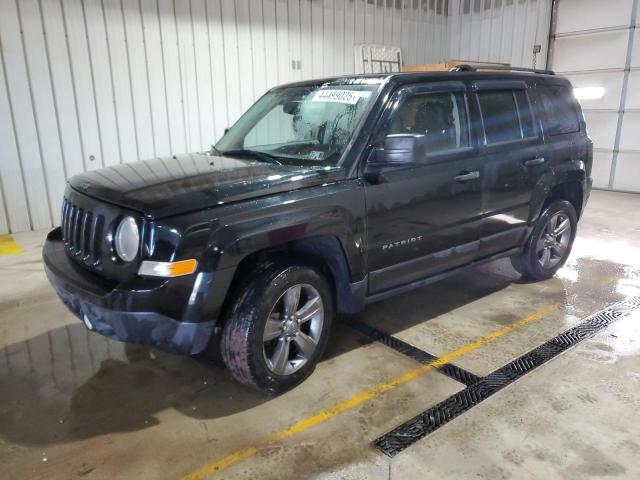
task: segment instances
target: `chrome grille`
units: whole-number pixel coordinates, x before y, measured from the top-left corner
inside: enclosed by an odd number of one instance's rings
[[[63,201],[61,225],[62,235],[65,246],[70,253],[88,265],[93,266],[97,266],[100,262],[100,250],[101,242],[105,220],[103,216],[89,211],[79,207],[66,199]]]

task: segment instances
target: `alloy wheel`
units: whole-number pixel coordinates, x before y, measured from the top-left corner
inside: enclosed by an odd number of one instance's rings
[[[324,309],[322,299],[318,291],[312,286],[308,284],[299,284],[289,287],[276,302],[267,319],[263,335],[263,353],[268,368],[274,373],[280,375],[290,375],[305,365],[312,357],[318,345],[323,328],[324,316]]]
[[[572,232],[571,222],[568,216],[562,212],[558,212],[550,217],[537,242],[536,249],[537,258],[541,266],[546,269],[550,269],[554,267],[563,260],[567,252]]]

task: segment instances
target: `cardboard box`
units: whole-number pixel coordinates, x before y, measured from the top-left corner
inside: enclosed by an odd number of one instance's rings
[[[480,67],[498,66],[503,68],[512,66],[508,63],[488,62],[483,62],[464,60],[446,59],[439,63],[429,64],[424,64],[404,65],[402,69],[403,72],[437,72],[448,71],[457,65],[464,64],[474,66],[479,66],[478,70],[484,70]]]

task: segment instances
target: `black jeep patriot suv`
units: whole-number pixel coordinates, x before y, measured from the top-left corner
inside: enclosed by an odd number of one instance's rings
[[[567,260],[591,186],[592,144],[569,82],[548,72],[480,72],[466,66],[451,72],[350,76],[301,82],[272,89],[257,101],[209,152],[129,163],[81,174],[70,179],[63,202],[61,226],[49,233],[43,252],[47,275],[64,304],[93,331],[121,341],[153,345],[171,352],[196,355],[208,348],[219,353],[236,380],[264,392],[279,393],[301,382],[310,374],[324,350],[336,313],[356,313],[367,304],[428,283],[464,268],[508,256],[521,274],[532,279],[550,278]]]

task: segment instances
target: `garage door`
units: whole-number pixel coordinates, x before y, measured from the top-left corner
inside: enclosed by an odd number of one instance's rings
[[[640,129],[640,37],[635,34],[635,27],[638,23],[638,0],[613,0],[606,2],[595,0],[562,0],[559,4],[553,44],[550,57],[553,70],[569,78],[577,89],[576,93],[583,107],[589,133],[594,142],[594,187],[614,190],[640,192],[640,138],[637,134]]]

